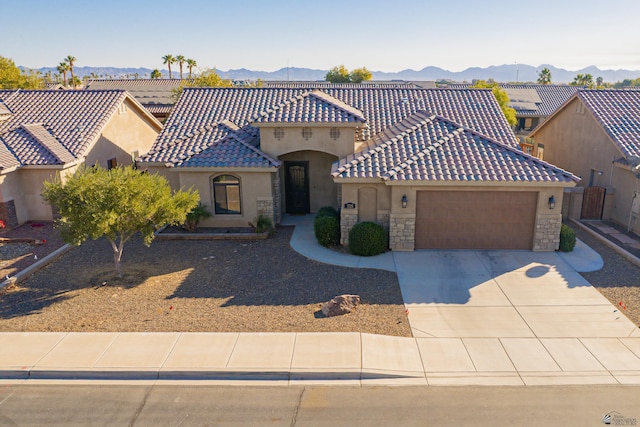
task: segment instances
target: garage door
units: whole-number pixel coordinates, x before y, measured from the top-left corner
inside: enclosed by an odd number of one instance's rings
[[[538,192],[504,192],[495,191],[477,192],[455,191],[418,191],[417,197],[415,248],[421,249],[531,249],[533,238]]]

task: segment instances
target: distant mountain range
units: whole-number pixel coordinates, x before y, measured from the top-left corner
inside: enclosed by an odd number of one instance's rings
[[[640,70],[601,70],[595,66],[591,66],[575,71],[571,71],[549,65],[541,65],[536,67],[524,64],[509,64],[484,68],[474,67],[457,72],[453,72],[437,67],[426,67],[420,70],[414,70],[408,69],[397,72],[372,71],[373,80],[391,80],[424,81],[449,80],[459,82],[470,82],[475,79],[492,79],[499,82],[536,82],[539,71],[546,67],[551,71],[553,83],[570,83],[577,74],[591,74],[594,79],[601,77],[607,82],[613,83],[627,79],[634,79],[640,77]],[[290,67],[270,72],[244,69],[238,69],[225,71],[217,70],[222,78],[237,80],[256,80],[254,79],[285,81],[314,81],[323,80],[328,70]],[[78,77],[91,76],[101,78],[149,78],[152,69],[142,68],[87,67],[74,67],[74,72]],[[48,72],[57,73],[56,67],[45,67],[38,70],[44,74]],[[176,70],[171,70],[174,78],[180,76]],[[168,70],[161,70],[163,76],[168,77]],[[183,72],[185,78],[189,73]]]

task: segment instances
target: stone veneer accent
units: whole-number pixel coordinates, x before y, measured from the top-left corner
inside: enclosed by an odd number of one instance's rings
[[[14,200],[7,201],[9,202],[0,203],[0,219],[4,220],[6,228],[10,229],[20,226],[17,219],[17,215]]]
[[[258,197],[256,201],[256,206],[258,215],[263,215],[267,216],[273,220],[274,220],[274,209],[273,198],[264,198]]]
[[[358,221],[358,217],[357,213],[352,213],[347,210],[343,209],[341,211],[340,221],[341,237],[340,243],[345,246],[349,245],[348,244],[348,240],[349,232]]]
[[[559,249],[560,231],[562,223],[562,214],[558,214],[553,216],[545,215],[544,217],[538,216],[536,219],[536,227],[534,235],[533,251],[553,251]]]
[[[413,251],[415,247],[415,215],[390,215],[389,230],[389,247],[393,250]]]
[[[388,212],[382,211],[378,211],[377,216],[377,223],[383,226],[384,230],[385,229],[388,233],[390,229],[390,215]]]
[[[276,172],[272,174],[273,177],[272,182],[273,208],[272,206],[273,211],[273,215],[272,217],[274,221],[274,225],[280,223],[281,219],[281,198],[280,177],[279,173]]]

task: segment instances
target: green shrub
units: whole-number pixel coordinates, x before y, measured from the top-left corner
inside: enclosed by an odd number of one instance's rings
[[[361,222],[354,225],[349,234],[349,249],[352,254],[363,256],[371,256],[383,253],[388,249],[388,236],[386,230],[379,224],[371,222]]]
[[[572,252],[576,244],[576,236],[575,232],[572,228],[568,226],[563,224],[561,227],[560,235],[559,250],[565,252]]]
[[[275,230],[273,224],[272,219],[266,215],[260,214],[255,221],[256,223],[255,228],[257,233],[261,233],[268,232],[271,236]]]
[[[317,240],[321,245],[327,247],[339,244],[340,240],[340,228],[338,220],[334,217],[330,216],[317,216],[314,220],[314,233]]]
[[[186,220],[183,226],[186,230],[191,232],[195,232],[201,220],[211,217],[211,213],[207,210],[206,206],[199,202],[197,206],[190,211],[186,216]]]
[[[327,216],[335,218],[339,220],[340,215],[338,210],[331,206],[327,206],[320,208],[316,215],[316,217]]]

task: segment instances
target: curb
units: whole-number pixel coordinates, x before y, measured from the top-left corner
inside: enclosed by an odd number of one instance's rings
[[[570,217],[570,221],[577,225],[578,227],[587,232],[594,237],[628,260],[630,262],[640,267],[640,259],[608,239],[605,238],[596,232],[592,230],[578,221]]]
[[[24,269],[18,272],[13,276],[0,282],[0,289],[6,288],[6,286],[22,282],[31,275],[62,256],[74,247],[66,243],[65,245],[59,248],[50,254]]]

